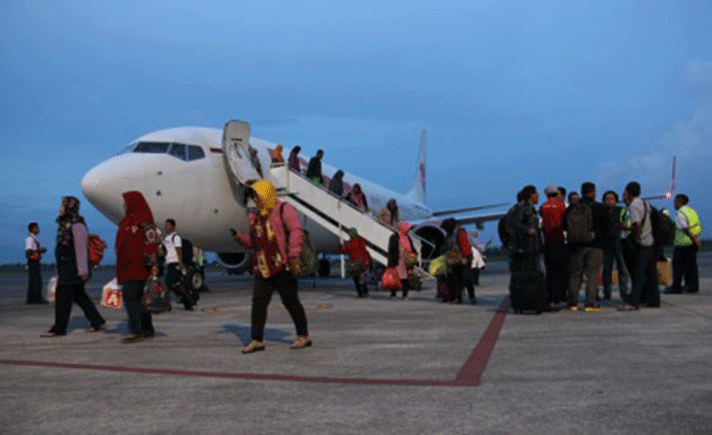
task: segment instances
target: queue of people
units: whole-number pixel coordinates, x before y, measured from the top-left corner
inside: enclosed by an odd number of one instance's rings
[[[621,304],[617,308],[622,311],[638,310],[641,306],[660,307],[657,264],[664,246],[662,231],[664,215],[641,198],[641,185],[633,180],[625,186],[623,197],[624,207],[618,205],[618,195],[613,191],[606,191],[598,203],[596,185],[591,182],[582,183],[580,193],[570,191],[568,206],[564,201],[566,190],[551,184],[544,189],[547,199],[537,212],[539,197],[536,187],[532,185],[525,186],[517,197],[518,203],[510,209],[500,223],[500,236],[509,254],[513,281],[523,273],[535,276],[540,271],[539,253],[544,252],[545,280],[538,288],[545,293],[547,305],[541,312],[563,303],[569,310],[599,311],[599,301],[612,299],[611,288],[614,262],[616,267]],[[699,237],[701,230],[698,215],[687,205],[689,198],[681,193],[674,198],[677,213],[673,260],[673,284],[666,293],[682,293],[681,280],[685,275],[688,292],[696,292],[699,284],[695,254],[700,246]],[[579,292],[585,276],[586,291],[583,306],[579,306]],[[599,295],[599,272],[603,286],[603,296]]]

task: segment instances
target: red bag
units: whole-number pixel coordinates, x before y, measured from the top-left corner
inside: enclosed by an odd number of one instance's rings
[[[402,290],[402,285],[401,280],[395,267],[388,267],[384,272],[382,277],[381,288],[385,290]]]
[[[107,245],[98,235],[94,234],[90,234],[88,237],[88,258],[90,266],[94,266],[98,265],[103,257],[105,249]]]

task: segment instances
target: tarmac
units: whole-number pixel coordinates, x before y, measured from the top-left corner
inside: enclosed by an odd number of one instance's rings
[[[701,282],[700,294],[662,295],[662,308],[644,308],[637,312],[616,312],[616,298],[596,313],[562,311],[537,315],[515,315],[508,309],[507,288],[509,276],[503,263],[493,263],[486,270],[477,289],[478,305],[438,303],[432,285],[403,299],[372,289],[369,299],[356,298],[351,279],[311,278],[300,281],[300,296],[306,310],[314,346],[300,351],[289,348],[295,327],[276,294],[269,309],[265,351],[245,356],[239,351],[250,339],[251,276],[228,276],[223,272],[210,272],[206,278],[210,291],[202,294],[196,310],[189,313],[176,303],[173,311],[154,316],[155,339],[126,345],[119,342],[127,332],[125,311],[99,307],[109,326],[105,332],[86,333],[88,323],[75,304],[67,337],[39,338],[53,322],[53,305],[24,306],[27,275],[20,273],[0,273],[0,433],[90,433],[387,434],[708,434],[712,433],[712,254],[699,255]],[[112,270],[98,271],[87,288],[98,306],[100,287],[111,278]]]

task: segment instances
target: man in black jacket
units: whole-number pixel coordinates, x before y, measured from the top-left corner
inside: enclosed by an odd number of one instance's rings
[[[319,149],[314,157],[312,157],[308,163],[306,177],[313,181],[314,183],[319,184],[323,184],[321,161],[325,152],[321,149]]]
[[[587,298],[584,307],[584,311],[598,311],[599,307],[596,300],[598,295],[598,272],[602,265],[604,248],[610,244],[611,226],[610,220],[603,204],[596,202],[596,188],[593,182],[584,182],[581,187],[581,199],[576,203],[570,205],[564,219],[570,255],[569,261],[570,267],[569,306],[571,310],[578,310],[578,296],[584,272],[587,277],[586,294]]]

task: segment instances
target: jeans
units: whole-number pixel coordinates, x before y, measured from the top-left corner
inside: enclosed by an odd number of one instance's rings
[[[624,299],[628,291],[628,270],[624,261],[621,243],[619,240],[615,241],[615,246],[604,249],[603,260],[603,267],[602,278],[604,295],[610,298],[611,292],[611,287],[613,263],[615,261],[619,276],[618,286],[621,299]]]

